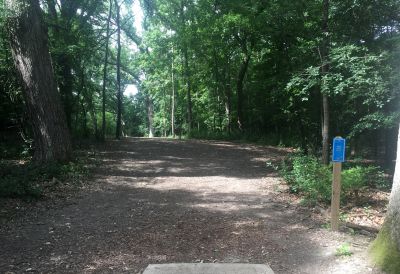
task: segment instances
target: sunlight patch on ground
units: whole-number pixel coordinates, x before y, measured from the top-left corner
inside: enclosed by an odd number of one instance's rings
[[[162,191],[180,190],[189,191],[195,193],[211,193],[214,195],[218,193],[236,193],[244,195],[254,195],[258,196],[269,192],[265,189],[263,189],[263,183],[260,184],[258,179],[231,178],[223,176],[194,177],[184,177],[168,176],[166,177],[157,177],[158,181],[157,185],[149,186],[152,188]]]
[[[221,203],[206,202],[204,203],[197,203],[191,206],[193,208],[202,209],[206,209],[210,211],[219,212],[234,212],[252,209],[262,209],[265,207],[262,205],[248,205],[244,203],[225,202]]]

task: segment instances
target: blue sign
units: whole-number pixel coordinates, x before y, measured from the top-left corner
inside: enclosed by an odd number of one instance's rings
[[[335,162],[345,162],[345,157],[346,141],[344,138],[340,137],[336,137],[333,141],[333,146],[332,161]]]

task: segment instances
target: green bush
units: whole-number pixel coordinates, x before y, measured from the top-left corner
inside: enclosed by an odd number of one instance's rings
[[[282,174],[284,178],[288,183],[292,192],[303,194],[308,202],[324,201],[325,202],[329,201],[331,197],[331,172],[330,167],[324,166],[320,164],[317,158],[310,156],[296,154],[291,156],[291,157],[283,163]]]
[[[378,167],[372,166],[357,166],[347,169],[342,172],[342,188],[345,198],[348,198],[349,195],[352,194],[357,198],[358,198],[360,190],[368,186],[372,187],[381,188],[388,185],[388,181],[386,180],[383,172]]]
[[[354,197],[358,198],[358,194],[361,189],[367,186],[368,186],[368,182],[369,174],[375,169],[371,167],[365,167],[357,166],[343,171],[342,174],[342,189],[343,195],[347,197],[350,193],[354,193]]]
[[[332,171],[332,166],[323,166],[316,157],[299,154],[291,154],[283,163],[281,167],[281,174],[289,185],[292,192],[301,193],[305,198],[307,202],[314,202],[319,201],[327,203],[330,201],[331,197]],[[384,177],[383,172],[377,167],[373,166],[354,166],[342,171],[342,193],[341,198],[345,200],[354,195],[357,199],[359,195],[359,191],[366,187],[379,187],[383,185],[387,185],[387,181]]]
[[[357,191],[362,188],[366,186],[367,186],[368,176],[368,168],[357,166],[346,170],[342,171],[342,189],[344,192],[349,191]]]

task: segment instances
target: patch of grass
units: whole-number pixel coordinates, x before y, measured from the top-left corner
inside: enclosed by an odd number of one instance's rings
[[[371,246],[369,251],[370,255],[375,263],[387,273],[392,274],[400,273],[400,252],[397,247],[396,242],[391,238],[390,231],[388,225],[384,225],[384,226]]]
[[[43,194],[45,188],[50,188],[61,182],[62,183],[67,182],[70,184],[79,184],[88,174],[88,170],[84,162],[76,159],[76,161],[63,164],[58,164],[38,165],[31,163],[20,164],[12,161],[0,161],[0,197],[30,199],[39,199]]]
[[[335,257],[336,256],[341,257],[346,256],[350,256],[354,253],[350,250],[351,247],[349,243],[343,243],[341,246],[336,249]]]
[[[324,229],[331,230],[331,224],[329,223],[325,223],[320,226]]]

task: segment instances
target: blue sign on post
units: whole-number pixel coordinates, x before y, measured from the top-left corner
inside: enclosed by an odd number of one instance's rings
[[[333,141],[333,146],[332,161],[335,162],[345,162],[345,157],[346,141],[344,138],[340,137],[336,137]]]

